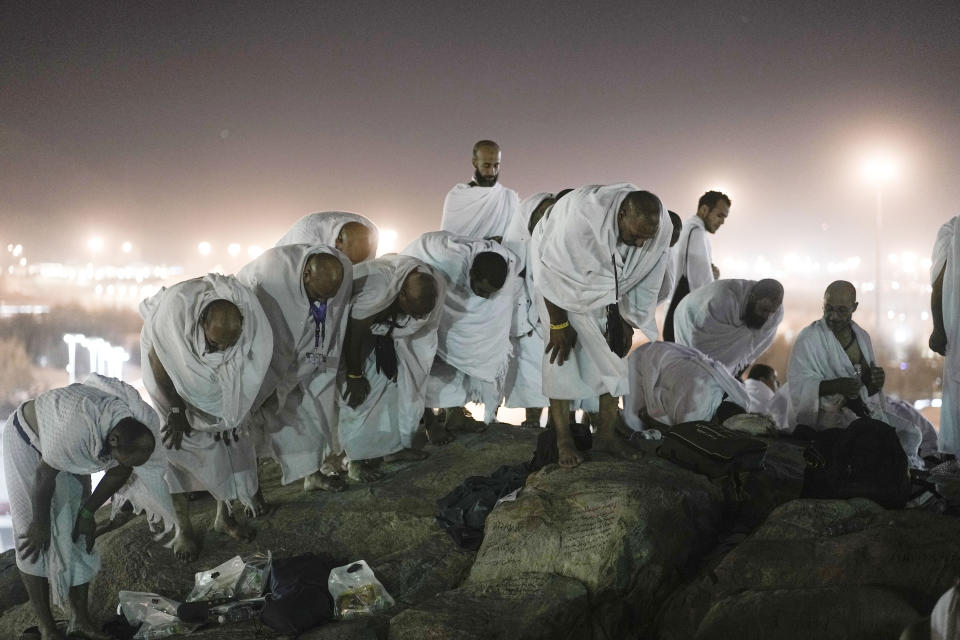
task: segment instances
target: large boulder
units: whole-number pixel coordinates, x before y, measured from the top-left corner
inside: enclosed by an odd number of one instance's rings
[[[637,463],[599,457],[570,471],[551,465],[531,476],[515,501],[502,503],[487,518],[484,541],[463,587],[409,609],[391,622],[391,639],[412,638],[417,625],[445,630],[439,637],[545,638],[640,637],[651,627],[657,609],[691,564],[714,544],[722,514],[722,492],[704,478],[650,455]],[[525,612],[526,618],[502,613],[513,605]],[[562,635],[544,620],[561,620]],[[459,615],[467,604],[475,612],[470,616]],[[549,606],[543,601],[547,596],[562,599]],[[558,619],[552,607],[557,605],[564,616]],[[530,602],[538,607],[532,613],[526,610]],[[476,617],[487,621],[478,628]]]
[[[780,506],[759,529],[704,571],[703,575],[671,597],[660,620],[660,637],[665,640],[722,638],[737,628],[736,637],[745,639],[777,637],[786,640],[806,638],[897,638],[900,630],[917,618],[919,611],[928,612],[938,597],[950,586],[956,574],[957,541],[960,537],[960,520],[922,510],[888,511],[865,499],[845,500],[796,500]]]

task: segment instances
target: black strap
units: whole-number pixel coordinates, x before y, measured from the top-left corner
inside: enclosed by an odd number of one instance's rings
[[[36,451],[38,455],[43,455],[40,451],[32,442],[21,425],[17,415],[14,412],[13,419],[13,424],[18,434],[24,442]]]

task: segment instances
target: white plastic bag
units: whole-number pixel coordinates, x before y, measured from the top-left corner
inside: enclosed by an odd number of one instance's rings
[[[198,628],[199,624],[183,622],[176,616],[177,608],[180,603],[171,599],[151,593],[119,591],[120,610],[130,625],[141,624],[133,640],[152,640],[169,637],[179,634],[188,634]]]
[[[196,573],[194,587],[186,598],[187,602],[206,600],[245,599],[260,597],[267,585],[271,562],[271,554],[268,550],[266,555],[259,553],[243,558],[236,556],[212,569]]]
[[[390,608],[396,603],[379,581],[365,561],[360,560],[351,564],[336,568],[331,571],[328,580],[328,589],[335,604],[335,616],[344,619]]]

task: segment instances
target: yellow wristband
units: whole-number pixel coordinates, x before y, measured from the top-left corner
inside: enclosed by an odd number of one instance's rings
[[[550,327],[551,330],[561,330],[566,328],[570,326],[569,321],[565,321],[559,324],[551,324]]]
[[[363,374],[353,374],[349,373],[348,372],[347,377],[351,379],[360,379],[364,377]]]

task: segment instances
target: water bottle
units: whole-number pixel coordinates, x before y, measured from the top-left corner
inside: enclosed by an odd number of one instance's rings
[[[257,617],[262,609],[263,605],[262,601],[254,602],[240,602],[224,607],[223,610],[217,612],[216,619],[219,625],[232,624],[253,619]]]

